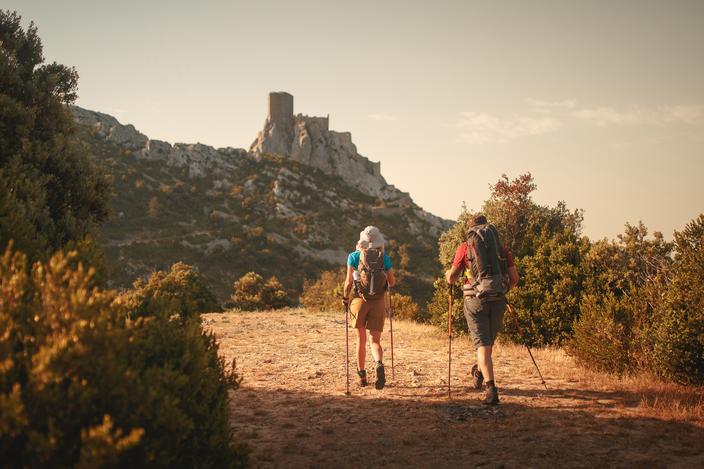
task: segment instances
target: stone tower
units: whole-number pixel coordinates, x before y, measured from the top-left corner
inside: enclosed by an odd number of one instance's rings
[[[293,97],[291,94],[284,92],[271,92],[269,95],[269,120],[271,123],[286,124],[290,124],[293,119]]]

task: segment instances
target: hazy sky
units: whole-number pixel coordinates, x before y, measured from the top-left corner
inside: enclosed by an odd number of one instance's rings
[[[530,170],[538,186],[535,201],[552,205],[563,199],[569,207],[585,209],[585,233],[594,238],[615,237],[626,223],[641,220],[651,229],[670,235],[704,210],[704,1],[396,1],[155,1],[3,0],[1,8],[15,10],[38,25],[47,60],[75,66],[80,73],[79,106],[112,114],[125,123],[131,123],[151,138],[248,148],[265,121],[268,91],[287,91],[294,95],[295,112],[330,117],[331,129],[351,132],[360,153],[380,163],[386,181],[409,193],[421,207],[446,218],[456,218],[463,202],[476,210],[489,194],[488,186],[505,173],[512,178]]]

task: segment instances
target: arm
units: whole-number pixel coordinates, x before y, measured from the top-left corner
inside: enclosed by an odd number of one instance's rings
[[[353,275],[354,269],[348,265],[347,270],[346,278],[344,283],[343,292],[343,300],[349,299],[353,284]]]
[[[455,283],[459,277],[463,274],[465,267],[465,260],[467,253],[467,247],[466,243],[462,243],[457,249],[455,253],[451,267],[445,273],[445,278],[447,282],[451,285]]]
[[[393,268],[387,271],[386,272],[387,278],[387,282],[389,287],[393,287],[395,284],[395,279],[394,272]]]
[[[517,285],[519,280],[519,276],[515,265],[513,265],[508,268],[509,284],[509,289],[513,288]]]
[[[462,273],[464,269],[460,266],[453,265],[452,267],[445,272],[445,276],[447,283],[451,285],[455,283],[458,278]]]
[[[502,247],[503,252],[507,259],[508,267],[508,271],[507,271],[509,279],[509,290],[515,287],[518,283],[519,277],[513,256],[510,254],[505,246]]]

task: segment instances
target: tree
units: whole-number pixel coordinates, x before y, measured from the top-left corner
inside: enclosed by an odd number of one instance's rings
[[[671,255],[673,244],[666,241],[661,233],[656,232],[649,238],[647,229],[643,223],[636,225],[626,224],[624,233],[619,235],[615,241],[602,240],[592,243],[582,260],[583,290],[580,308],[580,316],[573,326],[574,335],[567,349],[584,365],[599,370],[622,373],[645,369],[652,370],[655,327],[663,313],[662,304],[662,295],[668,283],[672,264]]]
[[[504,334],[510,340],[521,343],[526,342],[537,345],[562,343],[570,334],[573,320],[578,316],[582,277],[579,268],[581,257],[589,243],[581,240],[582,211],[570,212],[562,201],[554,207],[541,206],[532,201],[531,194],[537,187],[530,172],[511,180],[504,174],[496,184],[490,186],[491,194],[482,206],[481,211],[499,232],[501,240],[514,257],[521,280],[518,288],[509,293],[508,297],[513,306],[514,319],[508,312],[504,324]],[[456,249],[467,237],[467,222],[474,213],[464,208],[456,224],[439,237],[439,259],[444,268],[449,268]],[[448,292],[445,281],[439,278],[435,284],[435,294],[429,306],[432,322],[441,326],[447,322]],[[453,289],[456,309],[453,313],[457,330],[466,332],[466,326],[461,315],[462,296],[459,289]]]
[[[663,304],[658,315],[654,318],[651,330],[652,344],[652,368],[657,374],[683,383],[704,384],[704,214],[700,214],[697,218],[686,225],[683,231],[674,233],[674,260],[666,288],[661,289]]]
[[[42,43],[32,22],[25,31],[21,25],[21,17],[13,12],[0,10],[0,249],[4,249],[12,239],[16,248],[27,253],[31,260],[46,259],[54,251],[62,248],[70,241],[81,241],[94,230],[96,224],[106,219],[108,212],[107,204],[109,189],[107,178],[95,168],[74,138],[74,125],[67,106],[76,100],[78,75],[74,69],[56,63],[44,64]]]

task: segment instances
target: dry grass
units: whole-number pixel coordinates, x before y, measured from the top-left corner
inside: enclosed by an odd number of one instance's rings
[[[466,336],[453,340],[453,400],[447,399],[447,337],[438,329],[405,321],[394,321],[395,380],[391,376],[388,330],[383,339],[389,384],[383,391],[358,387],[352,382],[352,397],[345,396],[344,321],[342,314],[317,314],[298,309],[271,312],[249,313],[237,312],[203,315],[204,323],[218,335],[221,351],[228,359],[236,358],[243,381],[241,389],[233,394],[232,419],[237,439],[251,446],[255,465],[267,467],[357,467],[360,463],[388,466],[435,467],[498,465],[509,467],[597,467],[704,467],[704,426],[702,389],[688,388],[640,377],[618,379],[578,368],[566,353],[554,349],[534,350],[534,355],[548,384],[546,392],[524,347],[497,343],[495,355],[497,381],[503,403],[490,409],[480,404],[481,393],[471,389],[468,371],[474,362]],[[354,341],[352,331],[350,353],[352,358]]]

